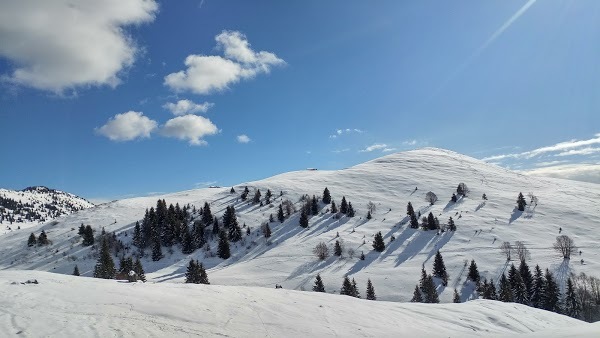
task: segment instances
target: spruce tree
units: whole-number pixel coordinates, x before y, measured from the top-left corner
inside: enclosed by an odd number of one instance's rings
[[[375,236],[372,244],[375,251],[379,252],[383,252],[385,249],[385,243],[381,232],[379,231]]]
[[[203,224],[207,226],[211,224],[213,221],[213,216],[211,211],[210,206],[208,202],[205,202],[203,208],[201,209],[202,211],[202,215],[201,220]]]
[[[447,286],[448,282],[448,274],[441,254],[438,249],[434,260],[433,271],[433,276],[441,279],[442,280],[442,284],[443,286]]]
[[[317,277],[316,275],[314,285],[312,289],[312,290],[316,292],[325,292],[325,290],[323,282],[321,277],[320,274],[317,274]]]
[[[246,185],[243,192],[240,196],[243,201],[245,201],[246,200],[249,192],[249,190],[247,186]]]
[[[326,187],[323,192],[322,201],[326,204],[330,204],[331,202],[331,196],[329,191],[327,187]]]
[[[267,191],[265,195],[265,202],[266,204],[270,204],[271,203],[272,193],[269,188],[268,190],[267,188]]]
[[[259,203],[261,198],[261,194],[259,189],[257,189],[253,197],[252,202],[253,204],[257,204]]]
[[[499,291],[498,300],[502,301],[503,302],[513,302],[514,300],[513,293],[510,284],[509,280],[507,279],[505,274],[502,274],[499,285]]]
[[[340,206],[340,211],[342,214],[346,214],[348,211],[348,204],[345,198],[345,196],[343,196]]]
[[[337,240],[335,241],[334,250],[334,255],[340,257],[341,257],[342,253],[342,248],[340,243],[339,240]]]
[[[314,215],[318,215],[319,208],[318,207],[318,203],[317,199],[315,195],[313,195],[311,202],[311,214]]]
[[[450,217],[448,223],[448,227],[450,231],[456,231],[456,226],[454,221],[452,217]]]
[[[309,225],[308,215],[307,214],[305,210],[302,210],[301,213],[299,221],[299,225],[303,228],[307,228]]]
[[[342,286],[340,290],[340,295],[345,295],[352,296],[353,294],[353,287],[351,282],[349,278],[346,276],[344,278]]]
[[[156,238],[155,237],[152,248],[152,260],[154,261],[158,261],[163,258],[163,257],[160,239]]]
[[[94,239],[93,230],[91,226],[89,225],[87,225],[84,232],[82,245],[86,246],[90,246],[94,244]]]
[[[145,272],[143,268],[142,264],[139,258],[136,258],[136,261],[134,262],[133,269],[136,274],[138,279],[144,281],[142,282],[146,282]]]
[[[212,231],[213,235],[215,235],[219,234],[221,230],[220,227],[219,223],[218,218],[215,217],[213,223]]]
[[[225,231],[221,231],[219,235],[219,241],[217,251],[218,258],[227,259],[231,256],[230,250],[229,241],[227,237],[227,233]]]
[[[42,231],[38,237],[37,242],[37,243],[39,246],[48,245],[49,243],[49,239],[48,241],[47,236],[44,230],[42,230]]]
[[[199,272],[199,283],[202,284],[210,284],[208,279],[206,271],[202,263],[198,263],[198,261],[196,261],[197,268]]]
[[[366,216],[367,219],[370,220],[372,219],[372,215],[370,211],[369,210]]]
[[[355,216],[355,212],[351,202],[348,203],[347,216],[349,217],[353,217]]]
[[[83,223],[82,222],[78,230],[78,235],[83,236],[83,235],[85,231],[85,227]]]
[[[282,204],[279,204],[278,212],[277,217],[279,222],[282,223],[284,222],[285,218],[284,211],[283,213],[283,208]]]
[[[80,276],[80,273],[77,265],[75,265],[72,275],[75,276]]]
[[[514,290],[517,283],[517,275],[521,276],[520,275],[514,264],[514,262],[509,269],[508,276],[507,276],[512,290],[513,289]]]
[[[331,212],[332,214],[336,214],[338,211],[337,207],[335,203],[336,202],[332,200],[331,203]]]
[[[202,248],[206,243],[205,232],[205,225],[200,221],[195,221],[192,228],[191,236],[194,249],[198,248]],[[215,222],[217,219],[215,216],[214,218]],[[184,230],[185,232],[187,227],[185,227]]]
[[[519,267],[519,273],[525,285],[527,291],[528,297],[528,299],[531,299],[533,282],[533,277],[528,265],[525,261],[526,260],[521,260]]]
[[[235,192],[235,191],[234,187],[231,187],[230,192],[230,194],[234,194]]]
[[[192,283],[199,284],[200,277],[199,274],[199,270],[196,261],[193,259],[191,259],[188,265],[185,275],[185,283]]]
[[[352,296],[356,298],[361,298],[360,295],[355,279],[353,277],[352,282]]]
[[[567,287],[565,296],[564,307],[564,314],[573,318],[579,319],[581,311],[581,305],[577,297],[573,283],[570,277],[567,281]]]
[[[263,234],[265,238],[270,238],[272,234],[271,231],[269,224],[267,222],[263,228]],[[248,228],[249,230],[249,227]]]
[[[561,300],[561,296],[560,291],[558,285],[555,280],[552,273],[546,268],[545,279],[545,296],[544,309],[550,311],[558,313],[562,313],[561,309],[562,311],[560,302]]]
[[[369,300],[376,300],[375,290],[370,279],[368,279],[367,284],[366,295],[366,299]]]
[[[424,286],[424,293],[423,291],[425,303],[439,303],[439,298],[433,279],[431,275],[428,275],[425,281]]]
[[[416,285],[415,288],[411,302],[420,303],[424,302],[418,285]]]
[[[414,209],[411,203],[412,202],[408,202],[407,207],[407,215],[409,216],[411,216],[415,215]]]
[[[36,245],[37,241],[36,237],[35,237],[34,233],[31,233],[28,239],[27,245],[29,246],[27,247],[31,247]]]
[[[525,199],[522,193],[520,192],[518,196],[517,203],[517,207],[519,211],[524,211],[527,204]]]
[[[515,278],[514,285],[512,289],[514,297],[514,301],[517,303],[528,305],[529,303],[529,297],[526,286],[520,274],[518,272],[515,276]]]
[[[190,254],[194,252],[196,248],[194,244],[195,244],[192,236],[189,231],[187,227],[185,227],[183,236],[182,247],[182,253],[185,254]]]
[[[497,290],[493,281],[490,281],[489,285],[488,286],[488,299],[493,300],[498,300]]]
[[[414,229],[418,229],[419,228],[419,224],[417,216],[414,213],[408,217],[410,217],[410,228]]]
[[[114,262],[111,256],[107,241],[105,238],[102,242],[101,248],[96,266],[95,267],[93,276],[96,278],[110,279],[114,278],[115,274],[115,267]]]
[[[428,230],[435,230],[438,228],[437,223],[435,220],[435,218],[432,213],[431,211],[428,215],[427,220]]]
[[[128,273],[133,270],[133,259],[130,257],[123,257],[120,259],[119,266],[119,272],[124,273]]]
[[[533,279],[533,283],[531,293],[531,306],[538,308],[544,308],[545,298],[545,293],[546,285],[543,273],[539,265],[536,265]]]
[[[138,248],[143,250],[144,246],[144,241],[141,230],[141,226],[139,222],[136,222],[134,229],[132,244]],[[83,231],[85,234],[85,229]]]
[[[453,299],[453,303],[461,303],[460,295],[459,294],[456,288],[454,290]]]
[[[480,277],[477,266],[474,260],[472,260],[469,267],[469,271],[467,277],[469,279],[474,282],[474,283],[479,284],[480,280]]]

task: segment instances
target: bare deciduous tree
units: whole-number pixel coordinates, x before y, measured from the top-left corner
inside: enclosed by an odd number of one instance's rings
[[[553,246],[556,251],[563,256],[564,259],[570,259],[571,254],[577,250],[577,248],[575,245],[574,241],[569,237],[565,235],[561,235],[556,237],[556,241]]]
[[[530,253],[523,242],[519,241],[516,241],[514,246],[514,250],[517,255],[518,256],[520,261],[525,261],[529,259],[530,257]]]
[[[347,250],[347,254],[350,259],[354,258],[355,252],[356,251],[352,248],[348,248]]]
[[[467,195],[470,191],[470,190],[465,183],[460,183],[457,188],[457,192],[458,194],[463,196],[467,196]]]
[[[528,193],[528,197],[530,200],[530,205],[532,205],[537,206],[538,202],[538,197],[536,196],[531,192]]]
[[[313,252],[317,257],[320,260],[324,260],[329,257],[329,249],[327,245],[323,242],[321,242],[317,244],[313,250]]]
[[[376,205],[371,201],[369,201],[367,205],[367,207],[368,211],[372,214],[375,213],[376,209]]]
[[[592,276],[589,276],[582,272],[578,276],[572,275],[571,277],[575,288],[575,292],[578,302],[581,307],[581,319],[582,319],[588,322],[595,322],[600,320],[600,279]]]
[[[500,246],[500,248],[503,254],[506,256],[508,262],[509,261],[511,260],[511,258],[513,248],[510,242],[503,242]]]
[[[429,205],[434,205],[438,198],[436,194],[430,191],[426,193],[425,200],[431,204]]]

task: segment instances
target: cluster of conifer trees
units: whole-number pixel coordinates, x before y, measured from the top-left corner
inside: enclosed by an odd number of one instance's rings
[[[361,298],[356,282],[354,278],[350,281],[349,277],[345,275],[342,285],[340,289],[340,294],[354,297]],[[326,292],[323,281],[319,273],[315,278],[314,285],[312,290],[316,292]],[[370,279],[369,278],[367,282],[366,297],[367,300],[376,300],[375,290]]]
[[[36,246],[42,246],[47,245],[51,243],[47,237],[47,236],[44,230],[42,230],[39,236],[36,238],[34,233],[31,233],[28,239],[27,243],[28,247]]]

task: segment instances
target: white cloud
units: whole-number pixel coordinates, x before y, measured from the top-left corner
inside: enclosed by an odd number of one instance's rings
[[[600,184],[600,164],[567,164],[563,165],[559,165],[531,170],[524,172],[530,175],[542,176],[560,178],[595,183]]]
[[[331,139],[334,139],[343,134],[356,133],[360,134],[364,133],[364,131],[360,129],[354,128],[347,128],[345,129],[337,129],[335,132],[335,134],[329,135],[330,140]]]
[[[199,94],[208,94],[226,89],[243,79],[250,79],[261,73],[269,73],[272,67],[284,65],[285,61],[279,58],[273,53],[264,51],[256,52],[252,50],[246,36],[236,31],[224,31],[215,37],[217,44],[217,49],[223,51],[224,56],[212,55],[189,55],[184,61],[188,69],[169,74],[164,79],[165,85],[176,91],[189,91]]]
[[[384,152],[392,152],[396,150],[396,148],[385,148],[381,151]]]
[[[417,144],[417,140],[414,139],[412,140],[405,141],[401,144],[408,146],[413,146]]]
[[[161,134],[167,137],[171,137],[183,140],[188,140],[191,145],[206,145],[207,143],[202,138],[205,136],[217,134],[219,131],[216,126],[208,119],[204,117],[195,115],[185,115],[176,117],[167,121],[161,129]]]
[[[237,141],[240,143],[249,143],[251,140],[247,135],[243,134],[237,136]]]
[[[106,137],[113,141],[129,141],[138,138],[148,138],[153,131],[157,128],[157,122],[148,118],[141,112],[130,111],[122,114],[117,114],[101,127],[95,129],[97,133]]]
[[[191,114],[195,113],[200,112],[204,113],[214,106],[214,103],[206,102],[199,104],[193,102],[193,101],[185,99],[186,100],[180,100],[175,103],[170,102],[163,105],[163,108],[167,109],[173,114],[177,116],[182,115]]]
[[[571,150],[590,145],[600,144],[600,134],[596,134],[595,137],[587,140],[573,140],[562,142],[549,146],[542,147],[529,151],[518,153],[496,155],[483,158],[484,161],[494,161],[507,159],[511,158],[516,159],[529,159],[550,153],[562,152],[554,156],[580,155],[584,155],[584,153],[569,153],[569,150]]]
[[[10,74],[2,74],[2,79],[10,83],[61,93],[67,89],[73,89],[80,86],[91,86],[108,85],[113,87],[120,83],[119,74],[134,63],[138,50],[132,38],[125,33],[124,27],[153,21],[159,5],[153,0],[86,0],[82,1],[60,0],[19,0],[19,1],[0,1],[0,55],[11,61],[14,66]]]
[[[336,153],[341,153],[350,151],[350,149],[348,148],[343,148],[345,149],[334,150],[331,152]]]
[[[564,156],[583,155],[589,155],[600,152],[600,148],[596,148],[588,147],[587,148],[577,149],[568,150],[555,155],[556,156]]]
[[[389,147],[385,144],[374,144],[370,146],[369,146],[362,150],[359,151],[362,152],[371,152],[375,150],[384,149],[388,148]]]

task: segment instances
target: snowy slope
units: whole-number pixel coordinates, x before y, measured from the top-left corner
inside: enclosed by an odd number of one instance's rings
[[[210,202],[213,213],[220,215],[228,205],[235,204],[240,224],[245,223],[253,229],[252,236],[233,249],[233,257],[225,261],[206,255],[204,250],[199,250],[190,255],[183,255],[177,246],[159,262],[152,262],[147,256],[143,262],[149,278],[157,282],[181,282],[190,257],[204,261],[212,284],[273,287],[280,283],[285,289],[310,290],[316,273],[322,274],[327,292],[338,293],[344,275],[355,278],[363,296],[367,278],[372,280],[379,299],[393,301],[409,301],[423,264],[431,272],[435,250],[441,250],[450,276],[449,286],[437,288],[442,302],[450,302],[454,288],[458,289],[464,301],[473,296],[470,287],[464,283],[466,276],[465,261],[475,259],[484,278],[497,280],[508,264],[498,248],[503,241],[523,241],[531,252],[530,265],[550,268],[561,283],[571,273],[583,272],[597,276],[600,266],[600,232],[594,230],[600,222],[600,186],[593,184],[527,176],[449,151],[431,148],[388,155],[344,170],[328,171],[297,171],[235,186],[236,194],[229,194],[229,188],[191,190],[162,196],[127,199],[100,205],[34,228],[37,233],[44,228],[54,245],[42,248],[26,248],[26,241],[30,231],[15,231],[0,238],[0,268],[45,270],[69,274],[76,263],[84,275],[90,276],[96,260],[89,255],[91,249],[82,247],[76,228],[82,223],[118,232],[123,241],[130,241],[133,223],[142,218],[145,209],[155,205],[158,198],[164,198],[167,203],[192,204],[199,207],[206,201]],[[297,213],[283,224],[271,223],[273,234],[268,244],[257,230],[283,198],[296,202],[304,194],[320,196],[327,185],[337,205],[345,195],[357,211],[357,217],[336,220],[328,213],[310,218],[310,229],[299,228]],[[459,230],[442,234],[410,229],[405,223],[406,205],[409,201],[425,215],[431,211],[444,224],[452,215]],[[356,256],[340,259],[332,257],[322,262],[317,261],[311,251],[321,240],[332,246],[338,233],[347,248],[355,248]],[[563,234],[572,237],[581,249],[585,264],[581,264],[579,254],[567,263],[553,251],[552,246],[561,226]],[[263,195],[268,187],[277,197],[272,208],[249,205],[238,198],[245,184],[252,190],[259,187]],[[539,199],[539,203],[522,214],[513,213],[518,192],[533,192]],[[471,189],[469,196],[453,205],[447,202],[460,181],[466,183]],[[372,252],[371,239],[378,230],[383,233],[387,247],[383,253]],[[366,204],[372,200],[378,207],[371,220],[365,220]],[[441,199],[431,208],[423,197],[431,190]],[[365,261],[357,260],[361,250],[367,256]],[[480,199],[484,192],[489,201]],[[397,239],[389,243],[392,235]]]
[[[544,337],[564,337],[577,331],[577,337],[597,337],[599,325],[589,324],[563,316],[521,305],[479,300],[461,304],[443,304],[439,305],[367,301],[344,296],[262,288],[162,283],[127,283],[28,271],[1,271],[0,276],[0,331],[6,336],[33,337],[128,337],[132,336],[147,337],[225,336],[240,337],[322,337],[330,336],[393,337],[454,337],[511,336],[542,332]],[[36,279],[40,284],[20,284],[30,279]],[[68,287],[68,297],[64,296]]]
[[[11,228],[15,228],[19,227],[24,228],[84,209],[93,207],[94,205],[88,201],[78,196],[65,192],[41,186],[34,186],[18,191],[4,189],[0,189],[0,224],[5,224]]]

